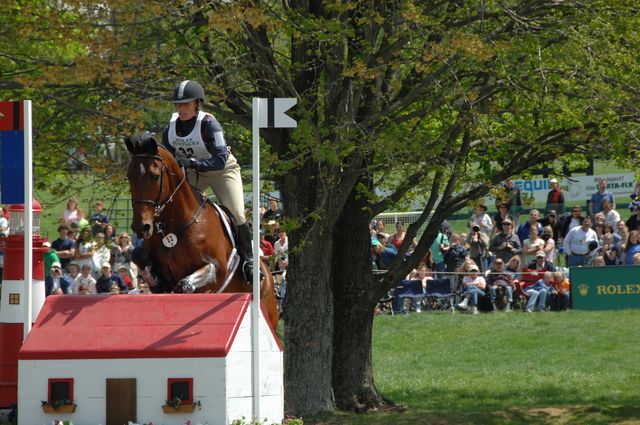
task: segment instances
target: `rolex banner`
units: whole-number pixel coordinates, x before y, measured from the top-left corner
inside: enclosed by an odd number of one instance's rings
[[[640,308],[640,266],[608,266],[604,267],[575,267],[570,269],[571,292],[573,303],[573,308],[577,310],[606,310]]]

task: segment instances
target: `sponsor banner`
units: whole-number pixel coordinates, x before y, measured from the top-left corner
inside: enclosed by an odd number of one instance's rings
[[[606,266],[604,267],[576,267],[570,268],[571,295],[573,302],[573,308],[577,310],[602,310],[625,309],[640,309],[640,266]]]
[[[586,201],[591,199],[591,195],[597,191],[597,183],[603,178],[607,180],[607,188],[614,196],[618,204],[617,210],[624,206],[630,201],[629,195],[633,192],[635,185],[634,175],[631,173],[613,173],[604,175],[580,176],[559,179],[559,183],[564,193],[565,199],[565,204],[576,203],[582,204]],[[541,179],[519,180],[513,180],[514,184],[519,187],[522,193],[527,193],[532,194],[536,202],[546,202],[548,192],[552,189],[549,184],[549,178],[539,178]]]

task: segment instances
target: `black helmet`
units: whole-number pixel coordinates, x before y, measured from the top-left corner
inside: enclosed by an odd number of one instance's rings
[[[201,100],[203,103],[205,99],[205,94],[203,89],[201,85],[195,81],[191,80],[184,80],[177,85],[174,90],[171,100],[172,103],[187,103],[194,100]]]

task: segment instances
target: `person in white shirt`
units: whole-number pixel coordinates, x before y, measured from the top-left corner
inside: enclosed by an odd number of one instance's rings
[[[605,217],[604,223],[611,225],[612,228],[615,229],[617,224],[621,219],[620,214],[613,208],[613,204],[607,199],[602,199],[602,212]]]
[[[591,227],[592,222],[591,217],[587,216],[583,220],[581,226],[571,229],[564,239],[563,246],[564,246],[564,250],[568,257],[568,266],[573,267],[585,265],[587,263],[589,253],[598,247],[598,237],[595,231]]]
[[[92,270],[92,266],[89,264],[85,264],[82,268],[81,273],[74,279],[73,286],[73,294],[78,294],[81,292],[79,291],[81,284],[87,287],[90,294],[97,294],[96,285],[96,280],[91,274]]]

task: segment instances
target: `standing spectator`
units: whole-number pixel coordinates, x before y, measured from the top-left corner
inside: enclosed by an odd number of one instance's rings
[[[540,220],[539,221],[540,225],[543,226],[543,235],[544,233],[544,227],[549,226],[552,230],[553,238],[556,246],[558,243],[558,239],[560,235],[561,231],[560,226],[560,222],[558,219],[558,215],[555,210],[551,210],[547,212],[547,216]]]
[[[276,261],[276,270],[285,270],[288,263],[288,239],[286,231],[283,229],[279,229],[278,232],[279,238],[274,244],[274,250]]]
[[[545,253],[545,260],[553,264],[555,263],[556,247],[554,238],[554,234],[553,230],[551,226],[544,226],[543,231],[542,238],[545,243],[543,249]]]
[[[458,308],[465,309],[470,305],[470,312],[473,314],[478,314],[478,310],[477,306],[478,302],[478,298],[484,296],[485,294],[486,283],[484,277],[480,276],[477,265],[472,265],[469,271],[470,275],[463,278],[463,284],[466,290],[466,294],[464,300],[458,304]]]
[[[614,242],[613,234],[609,233],[605,233],[603,237],[601,252],[605,263],[605,265],[617,265],[619,253],[617,248]]]
[[[376,260],[378,269],[384,270],[388,269],[388,268],[397,255],[397,251],[394,245],[388,243],[387,239],[382,233],[376,236],[379,243],[379,247],[377,251],[377,256]]]
[[[382,234],[383,235],[388,239],[390,235],[386,232],[385,223],[381,220],[377,220],[375,224],[375,228],[374,231],[376,235]]]
[[[112,244],[116,242],[116,238],[115,229],[112,224],[107,224],[104,229],[105,239],[105,244],[109,247],[111,248]]]
[[[589,205],[589,215],[593,218],[596,214],[602,210],[602,203],[603,199],[608,199],[611,203],[613,208],[615,208],[615,199],[612,193],[607,190],[607,179],[600,179],[598,182],[598,191],[592,194],[591,199]]]
[[[116,285],[120,292],[121,293],[128,293],[128,288],[120,276],[112,273],[111,267],[110,263],[106,262],[102,264],[102,275],[97,279],[96,286],[97,293],[112,293],[112,285]]]
[[[400,247],[403,243],[406,235],[406,232],[402,223],[397,221],[395,225],[396,232],[390,236],[387,240],[390,243],[395,246],[396,250],[399,251]],[[410,247],[407,251],[406,255],[410,255],[413,250],[417,244],[415,238],[411,243]]]
[[[508,207],[508,211],[512,218],[514,225],[517,225],[519,221],[519,217],[523,209],[522,204],[521,192],[519,188],[515,185],[513,183],[511,179],[506,179],[503,184],[504,190],[504,196],[498,197],[499,203],[506,203]]]
[[[482,232],[477,224],[474,224],[471,230],[468,234],[466,242],[469,247],[469,257],[474,261],[476,265],[479,265],[483,272],[487,270],[489,266],[489,260],[491,253],[489,249],[490,243],[488,235]]]
[[[479,203],[476,207],[474,212],[469,219],[467,224],[467,228],[471,230],[475,224],[478,226],[480,231],[486,235],[489,236],[493,228],[493,224],[490,216],[486,213],[487,209],[486,205],[483,203]]]
[[[572,228],[566,236],[563,243],[564,251],[568,257],[568,261],[567,266],[572,267],[586,265],[588,258],[590,252],[598,247],[598,240],[596,232],[591,227],[592,222],[591,217],[588,216],[583,219],[581,226]]]
[[[449,250],[445,253],[444,258],[445,264],[445,268],[448,273],[454,272],[461,267],[465,260],[467,253],[467,251],[464,245],[459,242],[461,242],[459,234],[453,234],[451,237]]]
[[[260,228],[260,241],[261,259],[272,267],[271,260],[275,252],[272,243],[268,241],[265,237],[265,230]]]
[[[630,231],[627,241],[624,247],[625,256],[625,260],[624,265],[634,265],[633,257],[636,253],[640,252],[640,231],[636,230],[632,230],[634,231]]]
[[[56,293],[60,291],[65,294],[71,294],[71,289],[72,283],[68,278],[63,275],[61,263],[59,262],[54,262],[51,266],[48,274],[45,279],[45,295],[48,296]]]
[[[581,207],[578,205],[574,205],[571,209],[571,216],[564,218],[563,222],[560,225],[560,230],[562,238],[564,239],[571,229],[581,226],[584,218],[582,215]]]
[[[47,241],[46,240],[43,244],[44,247],[48,248],[48,251],[44,253],[44,270],[50,270],[51,266],[54,262],[60,262],[60,259],[53,248],[51,242]]]
[[[111,254],[111,250],[106,246],[105,241],[105,237],[103,233],[98,233],[95,237],[95,241],[92,259],[93,258],[94,270],[99,270],[102,264],[110,261]]]
[[[75,259],[81,269],[86,263],[90,266],[93,274],[96,274],[99,269],[97,271],[94,267],[93,260],[93,253],[95,245],[92,236],[90,227],[84,227],[80,233],[77,239],[75,249]]]
[[[437,277],[442,279],[443,275],[438,274],[446,271],[444,257],[445,253],[449,250],[450,246],[449,241],[447,237],[443,232],[444,229],[442,225],[440,225],[439,231],[434,240],[430,249],[432,253],[432,257],[434,264],[434,271],[438,273]]]
[[[542,226],[538,223],[539,217],[539,211],[536,209],[531,209],[529,213],[529,220],[519,225],[516,232],[521,244],[523,244],[525,239],[529,239],[530,231],[531,227],[534,226],[538,228],[538,235],[542,234]]]
[[[74,258],[76,252],[75,247],[74,241],[68,238],[69,227],[65,224],[62,224],[58,226],[59,237],[52,242],[51,246],[55,253],[59,258],[63,268],[65,268],[70,263],[72,258]]]
[[[498,212],[494,216],[492,221],[493,223],[493,227],[492,232],[490,236],[492,237],[496,234],[502,232],[502,224],[503,220],[508,219],[513,221],[513,217],[508,213],[508,206],[505,202],[498,205]]]
[[[604,215],[604,223],[609,225],[614,229],[617,224],[621,219],[620,214],[613,208],[613,204],[609,200],[605,198],[602,202],[601,207],[602,205],[602,211],[601,211]]]
[[[491,272],[487,276],[486,283],[489,288],[490,297],[493,311],[497,311],[498,309],[495,302],[496,300],[497,290],[498,286],[504,287],[507,293],[508,301],[504,311],[508,312],[511,310],[510,306],[513,301],[513,290],[515,286],[514,275],[504,270],[504,262],[501,258],[496,258]]]
[[[67,275],[70,281],[73,283],[75,279],[79,276],[80,270],[79,265],[75,262],[70,262],[68,266],[67,267]]]
[[[284,214],[283,210],[279,208],[277,199],[269,199],[269,209],[266,210],[263,216],[263,220],[280,220],[283,218]]]
[[[92,235],[95,237],[98,233],[105,233],[105,227],[110,222],[106,214],[103,210],[104,209],[104,205],[102,201],[96,201],[94,208],[95,212],[90,216],[89,220],[91,227],[92,231]]]
[[[71,197],[68,201],[66,207],[61,216],[60,223],[69,226],[73,223],[80,225],[84,218],[84,214],[82,210],[79,206],[78,202],[75,197]]]
[[[557,179],[553,178],[549,180],[549,182],[551,189],[547,195],[546,210],[547,213],[553,210],[562,214],[564,213],[565,209],[564,205],[565,203],[564,195],[560,186]]]
[[[626,226],[630,232],[631,229],[632,230],[640,230],[640,207],[636,205],[632,206],[633,215],[626,221]]]
[[[602,236],[604,233],[605,222],[605,218],[604,213],[601,211],[594,215],[594,221],[593,228],[596,233],[597,237],[598,235],[598,240],[601,241],[602,240]]]
[[[89,264],[85,264],[81,269],[81,275],[77,276],[73,283],[73,294],[80,294],[80,287],[84,286],[88,288],[88,293],[93,294],[97,294],[96,285],[96,279],[92,275],[92,268]]]
[[[535,259],[536,254],[543,249],[545,245],[545,241],[539,237],[539,231],[537,226],[531,226],[529,238],[525,239],[523,243],[522,251],[524,264],[527,264]]]
[[[8,236],[9,232],[9,226],[7,218],[6,218],[4,209],[0,206],[0,237],[4,237]]]
[[[522,250],[520,242],[517,236],[512,233],[511,228],[513,223],[509,220],[503,220],[503,231],[495,236],[491,241],[489,250],[497,257],[506,262],[510,260],[515,255],[520,254]]]

